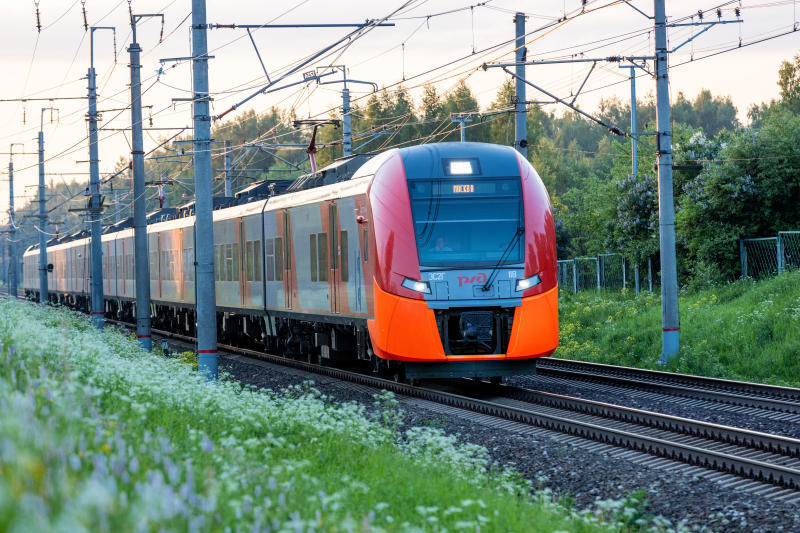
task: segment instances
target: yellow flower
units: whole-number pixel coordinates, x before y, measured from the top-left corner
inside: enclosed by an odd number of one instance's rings
[[[108,444],[106,443],[104,443],[101,449],[103,449],[101,450],[107,454],[111,453],[110,452],[110,448]]]

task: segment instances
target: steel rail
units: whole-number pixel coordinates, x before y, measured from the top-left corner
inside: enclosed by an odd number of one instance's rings
[[[745,407],[749,407],[796,414],[800,414],[800,389],[796,388],[697,376],[659,371],[571,360],[549,358],[537,360],[537,374],[544,376],[559,377],[568,379],[606,383],[627,387],[667,393],[676,396],[705,400]]]
[[[649,454],[671,460],[794,490],[800,490],[800,469],[789,467],[649,435],[641,434],[526,408],[504,405],[489,401],[398,382],[370,375],[265,353],[255,350],[228,345],[218,344],[221,350],[377,389],[383,389],[405,396],[434,402],[444,405],[606,444]],[[793,439],[684,419],[621,407],[568,397],[548,400],[557,403],[578,405],[584,402],[598,406],[581,408],[614,411],[628,422],[636,421],[660,429],[676,430],[678,421],[686,421],[689,425],[676,432],[706,437],[717,435],[724,443],[733,442],[739,445],[749,445],[756,449],[774,452],[784,450],[787,455],[796,456],[800,442]],[[153,329],[154,334],[186,342],[195,342],[194,337]],[[647,422],[645,415],[654,417]],[[739,431],[739,436],[732,435]]]

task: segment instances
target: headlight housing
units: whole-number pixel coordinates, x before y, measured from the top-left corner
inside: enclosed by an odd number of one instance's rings
[[[541,283],[540,275],[536,274],[535,275],[522,279],[518,279],[516,282],[515,289],[517,292],[525,290],[536,286]]]
[[[414,280],[409,278],[405,278],[401,285],[405,288],[417,292],[425,294],[430,294],[431,292],[430,286],[428,282]]]

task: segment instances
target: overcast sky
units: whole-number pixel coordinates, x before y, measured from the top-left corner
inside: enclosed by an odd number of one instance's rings
[[[313,0],[282,2],[255,0],[208,0],[209,24],[320,23],[357,23],[386,16],[409,4],[390,20],[396,26],[375,28],[342,50],[301,70],[333,64],[347,65],[350,77],[389,87],[404,79],[416,98],[423,84],[433,82],[444,92],[465,77],[485,110],[505,77],[498,68],[487,72],[477,69],[483,62],[510,59],[511,44],[495,47],[514,36],[513,12],[525,11],[528,32],[549,24],[565,15],[576,15],[580,0],[496,0],[485,2],[462,0],[373,1],[363,0]],[[703,88],[731,97],[743,120],[749,105],[778,97],[777,72],[780,62],[791,58],[800,49],[800,31],[704,59],[705,55],[792,30],[799,18],[797,1],[748,1],[726,3],[721,19],[735,21],[734,6],[742,5],[742,24],[717,25],[670,56],[671,98],[681,91],[692,98]],[[89,34],[84,31],[81,0],[43,0],[39,3],[42,31],[37,33],[34,2],[2,2],[0,13],[0,57],[4,73],[0,99],[85,96],[89,51]],[[133,13],[164,13],[163,41],[158,43],[162,25],[156,18],[141,21],[137,34],[142,50],[144,96],[146,127],[171,128],[191,126],[191,107],[171,99],[190,97],[191,73],[189,63],[168,64],[159,76],[159,59],[190,56],[190,0],[132,0]],[[44,113],[44,132],[48,174],[48,181],[88,181],[87,153],[86,100],[1,102],[0,108],[0,151],[7,152],[10,143],[24,143],[25,152],[35,152],[42,107],[58,106],[60,113]],[[612,0],[589,1],[587,9],[595,9],[554,28],[529,35],[529,59],[652,54],[652,22],[623,2],[603,7]],[[116,27],[116,64],[111,31],[95,31],[95,60],[101,111],[126,107],[129,102],[128,46],[130,35],[127,0],[85,0],[88,24]],[[267,80],[246,31],[239,29],[209,30],[210,86],[214,99],[212,113],[219,114],[263,86]],[[252,34],[269,74],[274,79],[299,60],[343,37],[350,29],[257,29]],[[274,106],[293,108],[300,117],[323,115],[340,104],[340,85],[309,85],[257,96],[241,108],[262,111]],[[595,110],[601,98],[630,99],[629,73],[613,64],[598,64],[576,103],[586,110]],[[100,141],[100,167],[103,174],[111,170],[120,157],[129,157],[129,133],[120,130],[130,127],[130,111],[104,111]],[[588,63],[558,66],[540,65],[527,68],[528,79],[561,97],[576,92],[588,70]],[[26,203],[37,180],[36,155],[19,155],[14,157],[16,204]],[[669,1],[667,15],[674,21],[722,2]],[[701,29],[684,27],[670,29],[670,48],[675,48]],[[145,152],[155,147],[159,138],[180,130],[146,131]],[[652,79],[643,76],[636,81],[640,97],[655,91]],[[8,195],[7,182],[0,183],[0,205],[5,219]],[[652,14],[652,1],[634,0],[633,5]],[[369,87],[353,86],[354,98],[369,93]],[[303,79],[298,73],[286,79],[286,84]],[[529,88],[528,99],[542,98]],[[717,20],[714,13],[703,20]]]

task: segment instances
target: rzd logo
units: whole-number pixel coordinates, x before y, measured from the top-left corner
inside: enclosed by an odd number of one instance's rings
[[[459,287],[463,286],[464,284],[481,283],[486,283],[487,277],[485,273],[480,273],[474,276],[457,276]]]

